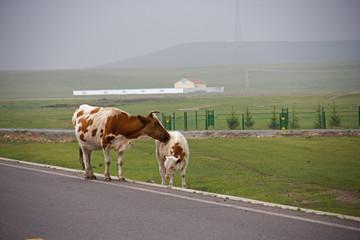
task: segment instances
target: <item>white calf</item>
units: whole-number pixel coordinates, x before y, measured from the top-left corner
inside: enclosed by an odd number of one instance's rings
[[[166,183],[166,178],[170,178],[170,182],[169,185],[172,186],[173,184],[173,177],[176,171],[180,168],[181,172],[182,182],[182,187],[185,188],[186,184],[185,179],[186,169],[188,164],[189,158],[189,150],[187,141],[183,135],[176,131],[172,131],[174,132],[169,132],[170,136],[170,140],[167,142],[161,142],[156,139],[156,156],[158,160],[159,165],[159,169],[162,180],[162,184],[165,185]]]

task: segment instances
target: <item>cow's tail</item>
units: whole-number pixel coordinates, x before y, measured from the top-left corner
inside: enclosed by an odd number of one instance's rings
[[[80,146],[79,149],[79,160],[83,170],[85,169],[85,167],[83,157],[83,152]]]

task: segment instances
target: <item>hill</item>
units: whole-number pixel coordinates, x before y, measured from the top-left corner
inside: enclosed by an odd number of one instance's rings
[[[329,41],[327,42],[212,42],[190,43],[182,44],[148,54],[108,64],[97,66],[94,68],[117,68],[140,67],[188,66],[232,65],[237,64],[258,64],[281,63],[318,62],[335,62],[360,61],[360,41]]]

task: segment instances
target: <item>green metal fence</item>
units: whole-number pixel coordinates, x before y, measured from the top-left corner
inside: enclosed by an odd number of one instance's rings
[[[288,129],[289,119],[289,115],[288,108],[282,108],[282,112],[280,113],[279,114],[279,125],[281,130],[286,130]]]
[[[312,129],[319,128],[323,129],[330,128],[343,128],[348,129],[355,128],[360,128],[360,105],[358,110],[340,110],[337,112],[338,116],[341,120],[341,125],[337,127],[330,126],[329,122],[332,116],[332,113],[329,109],[321,108],[320,114],[315,111],[305,111],[293,112],[287,108],[283,108],[277,113],[278,117],[279,129],[283,130],[292,129]],[[226,119],[231,113],[220,112],[216,112],[213,110],[205,110],[203,111],[190,111],[167,113],[162,113],[161,118],[162,123],[167,130],[228,130]],[[249,129],[270,129],[268,125],[270,120],[273,116],[271,110],[266,111],[262,110],[257,112],[251,112],[252,118],[255,122],[254,126]],[[238,129],[246,129],[245,118],[245,113],[239,113],[235,114],[238,118],[240,124]],[[296,120],[298,127],[292,128],[294,124],[290,124]],[[316,122],[322,123],[315,128]]]

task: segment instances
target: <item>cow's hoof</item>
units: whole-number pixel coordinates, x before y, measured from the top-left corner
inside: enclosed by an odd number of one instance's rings
[[[104,180],[106,181],[110,181],[113,180],[109,177],[105,177]]]
[[[120,177],[122,178],[119,178],[119,182],[127,182],[125,178],[124,177]]]
[[[85,176],[85,180],[96,180],[97,179],[95,175],[91,175],[93,176]]]

